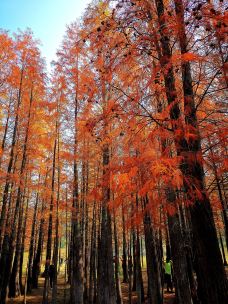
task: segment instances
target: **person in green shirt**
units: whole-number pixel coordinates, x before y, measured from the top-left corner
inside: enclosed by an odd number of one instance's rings
[[[166,262],[164,264],[165,280],[166,285],[167,283],[167,292],[171,292],[172,294],[173,290],[172,275],[172,261],[170,259],[166,259]]]

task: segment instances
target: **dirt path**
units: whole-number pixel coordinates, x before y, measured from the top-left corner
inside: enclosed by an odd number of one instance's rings
[[[69,291],[70,286],[65,284],[64,279],[63,277],[59,277],[58,280],[57,302],[57,304],[68,304],[67,300],[69,299]],[[26,304],[41,304],[42,302],[42,296],[43,292],[44,280],[45,279],[41,278],[39,280],[39,285],[38,289],[33,289],[32,293],[26,296]],[[123,304],[128,304],[128,284],[123,283],[121,286],[122,288]],[[174,294],[169,294],[165,292],[164,295],[164,304],[173,304],[174,302]],[[23,304],[24,300],[23,296],[22,296],[15,299],[9,299],[6,304]],[[136,304],[137,302],[137,297],[136,292],[132,292],[132,304]],[[51,288],[49,291],[49,296],[51,300]]]
[[[43,289],[44,283],[44,279],[40,277],[39,282],[38,289],[33,289],[31,294],[28,294],[26,297],[26,304],[40,304],[42,303]],[[60,304],[66,303],[68,302],[63,300],[69,298],[69,285],[66,285],[64,281],[63,277],[59,277],[61,278],[58,278],[57,300],[57,303]],[[24,296],[19,297],[14,299],[8,299],[7,304],[20,304],[24,303]],[[51,294],[52,290],[50,288],[49,290],[49,299],[51,299]]]

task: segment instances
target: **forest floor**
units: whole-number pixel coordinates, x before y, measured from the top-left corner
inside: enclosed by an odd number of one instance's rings
[[[24,302],[24,298],[23,296],[13,299],[8,299],[7,304],[41,304],[42,302],[44,280],[43,278],[39,278],[39,285],[38,289],[33,289],[31,294],[28,294],[26,298],[26,302]],[[66,304],[69,302],[70,288],[69,284],[65,284],[64,275],[61,273],[58,277],[57,301],[57,304]],[[129,302],[129,285],[126,283],[121,283],[122,294],[123,298],[123,304],[128,304]],[[164,304],[174,304],[175,302],[175,294],[173,293],[167,293],[165,289],[164,292]],[[147,271],[143,270],[143,275],[144,287],[145,295],[147,291],[146,276],[146,272]],[[136,304],[137,302],[137,297],[136,292],[132,292],[132,304]],[[51,292],[52,290],[50,288],[49,293],[49,297],[51,300]],[[228,276],[228,267],[226,267],[227,278]],[[145,300],[145,304],[147,303]]]
[[[23,296],[13,299],[8,299],[7,304],[24,304],[22,303],[31,304],[41,304],[42,302],[44,279],[40,277],[39,281],[39,285],[38,289],[33,289],[31,294],[26,295],[26,302],[24,302],[24,298]],[[58,279],[57,300],[57,304],[67,304],[69,299],[70,285],[66,284],[65,283],[64,277],[60,275]],[[124,283],[121,284],[123,300],[123,304],[128,304],[129,302],[129,295],[128,284]],[[167,293],[165,290],[164,295],[164,304],[173,304],[175,299],[175,295],[173,294]],[[137,302],[137,297],[136,292],[132,292],[132,304],[136,304]],[[51,300],[51,294],[52,290],[50,288],[49,292],[49,296]],[[145,285],[145,295],[146,293],[146,287]]]

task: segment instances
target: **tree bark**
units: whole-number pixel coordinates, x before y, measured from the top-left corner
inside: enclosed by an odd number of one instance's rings
[[[73,205],[72,220],[72,224],[71,255],[72,253],[71,260],[71,304],[83,304],[84,285],[83,258],[83,241],[81,231],[80,204],[79,200],[78,185],[78,170],[76,158],[77,156],[77,144],[78,140],[77,135],[78,106],[78,97],[77,92],[79,87],[78,78],[78,72],[77,75],[77,89],[75,99],[75,124],[74,137],[75,135],[74,142],[74,170],[73,193]],[[76,66],[78,70],[78,53],[76,61],[77,59]]]
[[[118,239],[116,223],[116,215],[114,211],[113,221],[114,227],[114,239],[115,257],[115,262],[114,260],[115,266],[115,277],[116,295],[116,302],[117,304],[121,304],[123,303],[122,296],[120,281],[119,274],[119,252]]]
[[[46,253],[45,272],[45,276],[43,294],[42,304],[48,304],[48,299],[49,279],[49,269],[51,261],[52,245],[52,240],[53,220],[54,199],[55,184],[55,180],[56,160],[57,140],[56,136],[55,135],[53,151],[52,171],[51,190],[51,194],[49,211],[48,232],[47,244]],[[55,271],[57,271],[56,268]]]
[[[100,265],[99,266],[100,268],[98,272],[99,275],[98,278],[97,303],[102,304],[116,304],[116,297],[114,277],[113,257],[112,242],[112,235],[111,218],[110,211],[107,205],[110,199],[109,176],[108,170],[109,158],[109,148],[107,144],[104,144],[103,149],[103,184],[104,182],[103,191],[102,213],[101,224],[101,232],[99,254]]]
[[[28,266],[27,283],[27,291],[30,292],[31,292],[32,286],[32,264],[35,251],[34,252],[35,235],[36,221],[38,208],[39,198],[39,193],[37,193],[36,196],[36,201],[34,210],[32,226],[30,240],[29,253],[28,262]]]
[[[90,251],[90,265],[89,284],[89,304],[97,303],[96,302],[96,261],[97,251],[96,240],[97,236],[96,229],[96,217],[97,219],[96,212],[96,205],[94,201],[93,208],[93,215],[92,226],[91,237],[90,244],[91,242]]]
[[[25,287],[23,283],[23,267],[24,259],[25,247],[26,233],[27,223],[28,211],[30,196],[30,192],[28,191],[26,200],[27,200],[25,213],[24,216],[23,227],[22,240],[22,244],[20,256],[19,269],[19,280],[20,290],[23,295],[24,293]],[[25,188],[26,190],[27,186],[27,184]],[[27,269],[26,270],[27,272]],[[27,274],[26,275],[27,277]],[[26,279],[27,281],[27,278]]]
[[[182,77],[184,97],[185,119],[186,127],[183,126],[181,122],[179,105],[176,101],[177,97],[173,69],[171,62],[171,52],[169,44],[169,39],[165,32],[166,25],[164,15],[164,5],[162,0],[155,0],[156,5],[161,36],[161,42],[163,57],[161,61],[162,68],[168,70],[164,74],[166,92],[168,103],[170,106],[170,115],[174,131],[179,130],[175,134],[175,144],[178,156],[182,157],[180,168],[185,180],[185,187],[189,201],[190,200],[194,202],[190,208],[193,232],[193,241],[196,254],[196,269],[198,284],[199,297],[202,303],[222,304],[227,302],[227,283],[217,239],[210,203],[205,189],[204,180],[204,174],[202,164],[198,159],[201,154],[200,139],[195,109],[190,68],[189,62],[182,62]],[[186,44],[186,38],[184,26],[183,9],[182,1],[175,1],[176,17],[180,19],[179,26],[180,33],[179,38],[182,54],[187,53]],[[185,138],[184,129],[188,127],[195,136],[190,142]],[[200,193],[200,198],[193,194],[197,189]],[[191,160],[194,156],[194,162]]]
[[[122,233],[122,238],[123,242],[122,247],[123,248],[122,253],[123,251],[122,260],[123,278],[123,283],[128,283],[128,276],[127,259],[127,246],[126,235],[125,220],[124,209],[122,204],[122,224],[123,228]]]
[[[38,241],[36,253],[35,253],[33,261],[32,266],[32,270],[31,287],[34,288],[38,288],[38,279],[40,271],[40,267],[42,251],[42,246],[44,234],[44,225],[45,221],[44,217],[44,213],[46,201],[43,199],[42,203],[41,214],[41,218],[39,228],[38,237]],[[35,250],[33,251],[35,252]]]
[[[154,237],[154,232],[153,230],[151,218],[147,211],[146,213],[145,211],[144,220],[144,229],[145,239],[146,255],[147,267],[148,289],[148,303],[151,304],[161,304],[162,302],[161,287],[161,282],[159,279],[158,257],[157,255]],[[147,199],[144,199],[145,203],[147,202]]]
[[[59,210],[60,190],[60,144],[59,123],[59,101],[57,107],[57,112],[58,116],[57,117],[56,125],[57,155],[57,191],[56,206],[56,210],[55,231],[55,238],[53,254],[53,263],[55,271],[54,274],[53,280],[52,297],[51,304],[55,304],[57,300],[57,284],[58,266],[58,262],[59,242]]]

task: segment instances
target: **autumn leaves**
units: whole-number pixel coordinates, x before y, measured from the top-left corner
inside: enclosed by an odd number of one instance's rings
[[[210,3],[155,0],[151,1],[102,1],[89,7],[80,23],[73,23],[68,27],[48,82],[38,47],[30,32],[20,33],[13,38],[3,31],[0,35],[1,153],[1,183],[2,195],[0,228],[1,264],[0,277],[1,300],[4,304],[8,285],[12,298],[23,290],[22,267],[19,258],[23,259],[24,252],[29,249],[28,278],[29,290],[37,286],[39,265],[43,250],[46,254],[46,271],[51,257],[57,269],[61,238],[67,242],[66,254],[69,260],[67,280],[71,283],[71,302],[81,304],[87,299],[91,304],[97,296],[98,303],[121,303],[121,291],[119,282],[118,261],[113,265],[112,241],[114,240],[115,255],[119,256],[119,246],[124,254],[125,281],[128,254],[130,260],[133,254],[135,271],[129,283],[131,295],[132,279],[138,294],[138,302],[144,299],[140,252],[145,246],[148,267],[149,303],[158,303],[162,297],[160,261],[161,263],[162,242],[171,245],[178,303],[191,303],[195,289],[193,272],[196,271],[199,289],[198,296],[203,303],[224,303],[226,284],[216,233],[213,214],[220,212],[210,199],[209,193],[216,197],[219,188],[220,207],[227,224],[225,208],[225,172],[222,168],[226,151],[226,142],[223,130],[226,122],[225,107],[225,56],[224,49],[225,9],[221,3],[214,9]],[[48,278],[46,273],[43,302],[48,302]],[[55,278],[52,299],[56,301],[57,278]],[[191,251],[184,248],[194,248],[196,254],[193,268]],[[123,244],[119,245],[118,237],[123,231]],[[188,243],[184,243],[184,235],[188,235]],[[31,235],[27,233],[32,222]],[[34,197],[37,198],[34,209]]]

